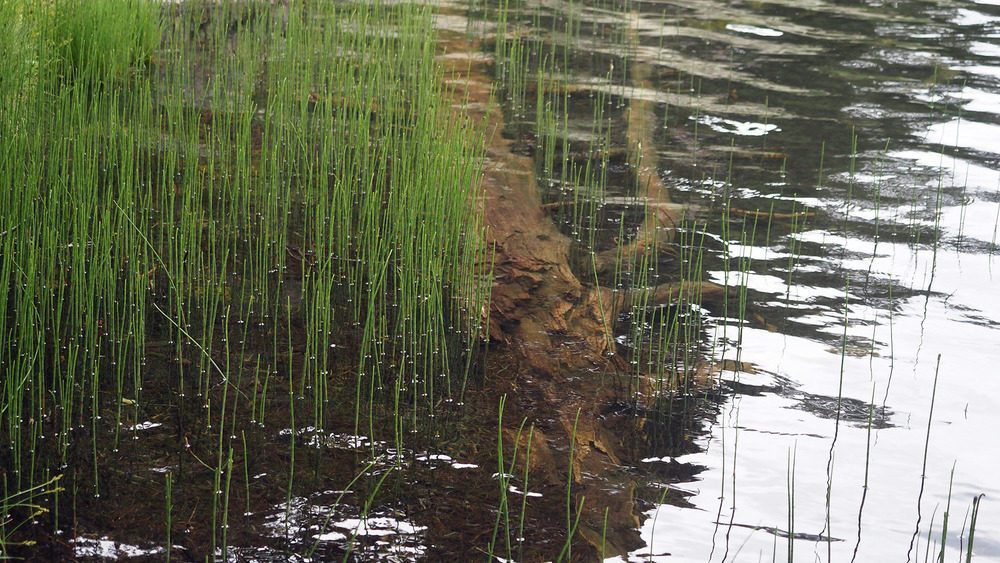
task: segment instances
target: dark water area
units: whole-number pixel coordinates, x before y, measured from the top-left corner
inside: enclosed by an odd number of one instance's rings
[[[603,286],[641,287],[683,279],[705,280],[734,289],[733,300],[622,314],[614,330],[618,351],[632,358],[651,347],[642,324],[672,318],[688,336],[685,349],[662,362],[697,378],[699,384],[616,406],[645,422],[641,462],[604,477],[610,489],[631,482],[643,546],[608,561],[856,561],[963,560],[970,544],[972,500],[984,495],[975,529],[974,561],[1000,561],[1000,521],[996,517],[1000,385],[992,371],[1000,357],[1000,304],[993,298],[1000,197],[1000,5],[970,2],[565,2],[532,0],[508,4],[506,42],[524,49],[528,79],[505,81],[510,63],[499,49],[497,3],[441,3],[437,21],[443,35],[482,40],[517,150],[534,158],[550,215],[574,241],[574,265],[584,271],[589,253],[607,251],[637,230],[644,214],[626,151],[630,100],[646,100],[655,114],[656,173],[685,211],[675,244],[644,272],[597,276]],[[359,339],[348,331],[332,341],[329,370],[332,397],[323,430],[302,422],[313,407],[292,376],[313,359],[305,348],[303,281],[290,273],[315,259],[294,236],[287,241],[291,263],[275,288],[285,299],[283,322],[219,325],[216,338],[275,355],[246,354],[242,394],[228,412],[255,420],[227,438],[225,452],[205,410],[220,413],[224,388],[207,386],[188,399],[171,393],[181,372],[195,382],[212,369],[194,341],[177,341],[166,321],[151,321],[145,351],[146,397],[156,399],[120,427],[126,438],[116,450],[78,450],[65,466],[86,468],[64,477],[60,514],[40,515],[21,532],[40,543],[11,554],[38,560],[165,560],[268,561],[496,561],[489,551],[535,562],[562,558],[570,516],[564,487],[530,481],[496,456],[528,441],[513,422],[536,415],[513,404],[498,413],[499,396],[532,395],[509,370],[515,360],[484,350],[463,400],[442,399],[400,448],[399,427],[358,424],[353,406]],[[586,156],[595,149],[613,155],[600,165],[606,179],[597,186],[567,178],[563,155]],[[580,541],[572,561],[598,559],[592,543]],[[100,497],[90,495],[90,465],[100,466]],[[652,70],[640,86],[629,68],[638,61]],[[389,421],[394,405],[383,403],[369,418]],[[539,429],[556,428],[558,421],[536,416]],[[538,100],[559,109],[554,117],[539,111]],[[52,443],[37,448],[55,456]],[[110,406],[100,417],[116,420]]]
[[[997,489],[992,468],[1000,454],[991,434],[998,424],[994,365],[1000,314],[992,298],[1000,200],[1000,6],[987,2],[665,2],[620,5],[548,2],[516,4],[511,26],[539,61],[552,52],[550,66],[570,97],[566,135],[579,146],[601,145],[591,134],[594,99],[603,99],[610,138],[622,130],[628,100],[639,98],[655,103],[660,176],[673,190],[673,200],[692,205],[689,240],[703,241],[699,255],[709,280],[745,289],[744,306],[700,311],[708,337],[710,358],[735,360],[715,380],[724,400],[701,434],[693,431],[696,452],[650,456],[648,464],[691,464],[703,468],[693,480],[663,483],[666,490],[685,492],[685,502],[652,509],[642,528],[647,547],[615,560],[899,560],[933,557],[959,561],[968,551],[973,502],[982,497],[973,550],[977,560],[1000,560],[997,521],[986,516]],[[622,217],[621,198],[635,197],[630,185],[611,174],[601,208],[611,218]],[[634,88],[628,72],[630,61],[641,61],[656,69],[648,86]],[[573,198],[572,190],[556,190],[550,199]],[[540,142],[562,143],[558,134]]]

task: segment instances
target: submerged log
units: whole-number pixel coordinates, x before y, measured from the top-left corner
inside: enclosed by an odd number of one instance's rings
[[[624,366],[615,354],[612,327],[619,314],[632,303],[632,295],[584,282],[572,271],[570,256],[571,239],[562,233],[547,215],[532,158],[514,153],[512,140],[503,138],[504,116],[491,97],[493,84],[488,72],[489,60],[480,54],[477,45],[453,41],[443,61],[450,76],[456,114],[486,126],[487,151],[482,180],[481,206],[487,231],[487,244],[495,251],[488,337],[501,345],[516,372],[514,388],[525,391],[507,399],[516,403],[533,426],[531,470],[551,487],[566,488],[568,469],[572,468],[574,506],[583,503],[577,535],[606,556],[625,553],[642,545],[637,529],[639,522],[632,497],[635,484],[623,465],[633,462],[629,439],[640,430],[641,420],[609,414],[618,400],[612,380]],[[642,232],[633,241],[599,258],[601,268],[613,267],[622,256],[631,261],[641,253],[656,252],[673,238],[677,212],[656,172],[649,123],[650,108],[641,101],[631,111],[648,122],[629,126],[638,180],[649,203]],[[675,283],[647,289],[651,304],[668,303],[697,296],[722,297],[726,290],[710,284]],[[504,429],[504,435],[512,441],[516,439],[512,430]]]
[[[627,160],[634,171],[637,193],[646,200],[643,221],[635,238],[617,248],[594,255],[592,265],[599,274],[609,273],[615,269],[642,263],[643,258],[649,258],[669,248],[684,212],[684,207],[671,202],[668,190],[659,175],[657,166],[658,160],[654,135],[657,121],[652,102],[639,96],[634,96],[629,99],[627,119]],[[637,92],[654,90],[651,80],[652,71],[649,64],[636,57],[628,62],[632,85]],[[629,46],[634,49],[637,42],[637,23],[627,28],[626,37]],[[631,18],[637,22],[637,15],[633,12]]]

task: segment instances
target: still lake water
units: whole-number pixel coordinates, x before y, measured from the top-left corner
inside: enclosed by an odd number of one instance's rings
[[[567,49],[560,78],[572,91],[606,96],[609,118],[620,136],[628,99],[639,96],[656,104],[660,174],[678,202],[693,204],[697,221],[684,233],[703,241],[704,278],[747,291],[741,312],[702,311],[708,362],[742,369],[719,372],[711,415],[690,431],[694,453],[649,457],[643,464],[681,464],[696,478],[660,484],[685,498],[686,507],[664,504],[649,509],[642,530],[647,545],[619,561],[913,561],[934,559],[945,541],[944,561],[965,561],[974,498],[983,495],[975,533],[975,561],[1000,561],[1000,442],[995,435],[1000,428],[1000,300],[993,294],[1000,271],[997,238],[1000,205],[1000,2],[750,1],[681,0],[624,4],[528,0],[510,3],[510,23],[530,50]],[[424,529],[387,511],[360,520],[350,513],[317,541],[339,544],[355,537],[375,538],[377,558],[413,560],[427,556]],[[304,522],[339,502],[340,490],[324,490],[307,499],[291,498],[264,515],[263,536],[311,535]],[[495,2],[443,5],[439,25],[452,31],[490,36],[495,29]],[[128,547],[105,539],[76,539],[76,556],[114,559]],[[628,61],[643,61],[654,69],[651,88],[633,88],[628,81]],[[570,119],[572,140],[586,142],[592,125],[585,110]],[[286,551],[231,550],[233,559],[287,560]],[[469,472],[476,467],[442,456],[420,455],[415,460]],[[358,448],[361,437],[332,434],[326,439],[339,449]],[[138,555],[156,559],[162,550]]]
[[[745,369],[720,373],[724,401],[696,438],[698,453],[647,460],[648,464],[676,462],[701,469],[695,481],[663,484],[688,494],[689,507],[663,505],[649,512],[642,531],[647,547],[631,554],[630,561],[894,561],[934,559],[945,542],[944,561],[965,560],[974,497],[984,494],[975,528],[975,561],[1000,561],[999,471],[1000,461],[1000,313],[997,229],[1000,208],[1000,2],[659,1],[617,5],[528,0],[511,6],[510,20],[538,46],[564,45],[578,64],[562,79],[620,100],[637,95],[657,103],[661,177],[676,190],[675,198],[703,208],[707,279],[747,289],[743,318],[709,317],[710,346],[715,360],[738,360]],[[630,89],[620,69],[627,56],[652,64],[659,76],[654,88]],[[752,211],[773,211],[790,217],[754,222]],[[623,46],[628,27],[636,30],[639,45]]]

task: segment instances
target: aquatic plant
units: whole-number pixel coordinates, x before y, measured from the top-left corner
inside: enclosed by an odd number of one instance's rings
[[[252,466],[272,428],[290,428],[284,485],[290,494],[301,484],[300,430],[316,435],[349,416],[355,429],[390,439],[399,451],[433,427],[436,409],[460,396],[473,366],[486,294],[479,212],[469,203],[476,194],[482,147],[477,125],[454,118],[435,58],[430,12],[423,6],[316,6],[225,3],[168,5],[129,0],[61,1],[36,5],[4,0],[1,21],[26,33],[0,38],[6,56],[0,68],[0,122],[0,364],[6,373],[0,393],[0,430],[7,446],[0,452],[8,491],[36,491],[61,466],[71,486],[43,497],[52,510],[46,524],[59,530],[70,518],[64,507],[128,495],[127,487],[106,487],[120,477],[109,458],[142,455],[138,443],[155,434],[170,477],[151,484],[172,530],[180,512],[198,508],[212,524],[203,544],[225,552],[234,537],[229,531],[254,504]],[[151,420],[170,421],[174,431],[161,432]],[[31,527],[17,529],[18,538],[35,534]],[[183,470],[192,464],[207,480]],[[155,56],[156,66],[135,73]],[[241,488],[247,501],[234,502]]]
[[[57,484],[63,475],[57,475],[47,481],[24,490],[12,491],[8,486],[6,475],[4,475],[3,491],[0,500],[0,559],[6,559],[5,556],[12,547],[34,545],[31,540],[16,541],[11,539],[16,536],[18,529],[50,511],[40,503],[44,497],[56,494],[63,490]]]
[[[138,70],[153,57],[160,45],[161,33],[159,12],[161,8],[160,4],[147,0],[54,0],[38,4],[34,7],[43,14],[40,26],[47,39],[47,45],[52,51],[50,64],[55,65],[51,72],[68,81],[83,81],[106,82],[128,78],[134,70]]]

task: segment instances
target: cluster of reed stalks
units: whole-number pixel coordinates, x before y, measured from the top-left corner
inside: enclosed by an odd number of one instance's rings
[[[455,120],[444,100],[429,9],[422,5],[237,2],[158,3],[142,0],[0,0],[0,206],[0,457],[3,480],[0,543],[4,553],[37,534],[23,524],[40,510],[50,510],[49,529],[63,529],[100,496],[126,494],[105,486],[114,465],[147,449],[144,421],[164,426],[166,460],[154,469],[169,472],[166,505],[202,495],[212,515],[212,549],[226,549],[231,489],[244,488],[250,504],[250,459],[279,427],[321,433],[335,420],[352,420],[353,432],[387,440],[401,451],[410,434],[426,429],[442,401],[460,401],[473,365],[486,294],[481,224],[474,204],[483,143],[474,126]],[[294,440],[279,444],[293,460],[286,474],[289,495],[295,477]],[[184,464],[209,471],[204,484]]]

